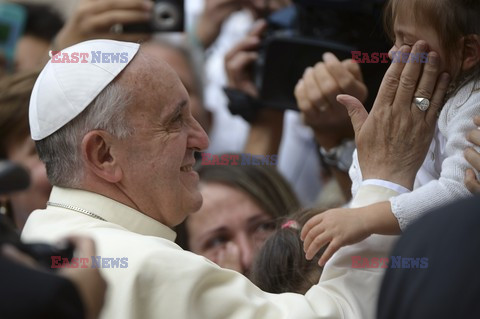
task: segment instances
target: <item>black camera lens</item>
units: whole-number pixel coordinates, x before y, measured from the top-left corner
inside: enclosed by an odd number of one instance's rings
[[[174,29],[179,25],[181,18],[181,14],[178,7],[173,5],[172,3],[164,2],[159,2],[154,6],[152,20],[152,26],[157,30],[170,30]]]

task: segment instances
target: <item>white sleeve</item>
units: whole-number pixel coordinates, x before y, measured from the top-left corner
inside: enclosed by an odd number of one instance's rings
[[[374,318],[377,297],[384,270],[380,268],[357,269],[351,267],[351,254],[383,257],[388,256],[394,236],[372,237],[355,245],[342,248],[335,256],[343,258],[334,258],[324,269],[319,283],[311,288],[304,296],[296,293],[272,294],[263,292],[242,275],[236,272],[223,269],[202,257],[177,249],[168,249],[168,255],[141,258],[146,262],[141,265],[138,277],[134,281],[140,289],[134,295],[146,295],[152,298],[145,298],[146,303],[138,307],[143,313],[158,314],[154,317],[138,316],[145,318],[157,318],[162,317],[184,319],[204,318],[215,319],[242,319],[246,318],[257,319],[285,319],[314,318],[345,319]],[[367,203],[387,200],[390,196],[394,196],[396,192],[377,186],[362,186],[356,200]]]
[[[451,105],[443,110],[438,124],[446,139],[445,151],[445,159],[442,164],[440,178],[437,180],[433,180],[409,193],[400,195],[390,199],[392,211],[399,223],[401,229],[403,230],[415,220],[424,215],[431,210],[440,206],[443,206],[451,202],[471,195],[464,183],[464,178],[466,169],[471,167],[464,157],[463,153],[466,148],[474,145],[466,140],[467,133],[476,127],[473,122],[473,116],[480,114],[480,94],[475,94],[470,97],[469,101],[458,107]],[[480,150],[477,146],[476,150]]]
[[[351,165],[348,173],[350,178],[352,182],[351,193],[352,191],[352,198],[354,198],[362,182],[362,175],[359,164],[358,159],[357,149],[355,149],[352,156],[352,165]]]

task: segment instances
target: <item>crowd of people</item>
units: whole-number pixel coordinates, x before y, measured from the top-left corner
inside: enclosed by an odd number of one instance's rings
[[[128,25],[149,23],[162,1],[79,0],[65,21],[52,4],[0,3],[0,23],[11,21],[13,9],[22,13],[10,31],[15,41],[13,56],[2,48],[0,84],[0,220],[1,318],[426,318],[478,317],[480,309],[476,301],[480,285],[473,272],[478,236],[480,181],[480,3],[467,0],[375,0],[360,9],[355,0],[346,4],[299,4],[289,0],[190,0],[165,2],[185,12],[184,32],[126,32]],[[366,66],[327,51],[300,75],[290,93],[295,100],[288,110],[263,102],[258,66],[265,63],[266,38],[272,34],[272,14],[291,8],[313,10],[322,7],[315,21],[320,41],[344,41],[367,52],[388,51],[391,58],[399,52],[402,57],[387,65]],[[28,187],[16,187],[17,171],[26,171],[30,179]],[[86,53],[83,63],[57,62],[56,55],[69,58]],[[407,262],[393,266],[392,255]],[[418,258],[424,267],[408,263]],[[104,56],[125,58],[105,60]],[[465,297],[453,304],[456,296]]]

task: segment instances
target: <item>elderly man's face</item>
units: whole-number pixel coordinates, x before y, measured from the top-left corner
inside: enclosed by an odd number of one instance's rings
[[[122,187],[127,196],[133,201],[139,211],[171,227],[176,225],[183,221],[188,214],[199,209],[202,203],[202,197],[197,188],[198,184],[198,174],[191,169],[194,162],[194,150],[205,149],[208,145],[208,138],[205,132],[191,114],[190,110],[188,93],[176,74],[166,63],[151,55],[147,49],[144,53],[127,72],[124,77],[135,90],[134,104],[127,113],[130,124],[135,131],[131,137],[121,140],[120,157],[123,174]]]

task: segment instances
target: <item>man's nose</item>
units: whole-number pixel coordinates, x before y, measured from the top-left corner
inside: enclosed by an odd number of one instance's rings
[[[209,141],[207,133],[205,131],[197,121],[192,117],[192,123],[191,128],[189,134],[187,145],[187,148],[192,148],[197,150],[200,151],[207,149],[209,145]]]

